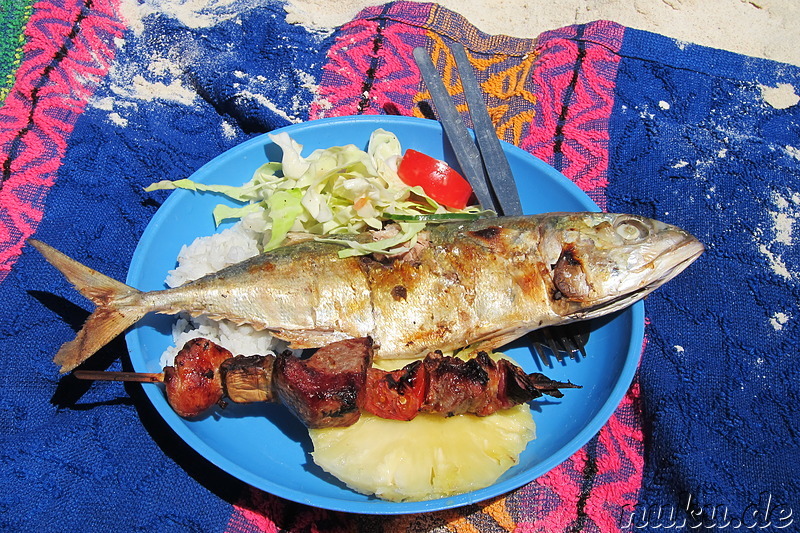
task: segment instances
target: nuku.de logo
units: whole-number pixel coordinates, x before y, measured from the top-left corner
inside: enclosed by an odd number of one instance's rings
[[[757,502],[752,503],[739,512],[725,504],[700,504],[691,493],[682,494],[677,507],[671,504],[643,506],[623,506],[617,525],[624,530],[634,530],[648,528],[656,528],[682,530],[693,529],[753,529],[762,530],[766,528],[781,529],[791,526],[793,522],[793,510],[789,505],[776,501],[771,493],[762,491]]]

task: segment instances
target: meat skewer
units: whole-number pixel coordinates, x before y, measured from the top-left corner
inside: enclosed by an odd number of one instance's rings
[[[580,388],[574,384],[554,381],[539,373],[528,374],[505,358],[494,362],[484,351],[467,361],[434,352],[397,370],[387,371],[372,367],[373,347],[371,338],[366,337],[336,342],[319,349],[307,358],[297,357],[288,352],[277,355],[232,356],[231,352],[207,339],[200,338],[189,340],[175,357],[174,366],[168,366],[160,373],[74,371],[77,378],[165,383],[167,401],[180,416],[193,417],[226,399],[236,403],[283,402],[308,428],[345,427],[357,422],[362,410],[386,419],[411,420],[420,413],[431,413],[446,416],[469,413],[482,417],[545,395],[561,398],[563,388]]]
[[[145,382],[156,383],[164,381],[164,373],[144,373],[132,372],[102,371],[77,370],[72,373],[76,378],[87,380],[122,381],[139,382]]]

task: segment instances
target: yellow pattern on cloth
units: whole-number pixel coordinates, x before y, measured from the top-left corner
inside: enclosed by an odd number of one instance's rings
[[[523,135],[523,128],[529,124],[534,115],[535,96],[526,85],[537,56],[533,49],[521,56],[504,53],[483,54],[477,51],[485,48],[471,43],[467,49],[467,56],[472,66],[477,69],[480,86],[488,99],[487,104],[489,115],[495,125],[498,137],[517,146]],[[464,115],[468,115],[468,110],[454,58],[445,39],[440,33],[428,32],[427,36],[432,44],[430,53],[433,63],[442,74],[442,79],[449,93],[455,101],[457,110]],[[424,117],[418,103],[431,100],[430,92],[424,87],[414,98],[414,115],[420,118]]]

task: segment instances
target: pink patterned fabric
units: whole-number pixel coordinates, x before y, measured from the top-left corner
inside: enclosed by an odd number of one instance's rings
[[[607,184],[608,150],[609,137],[608,122],[613,106],[613,90],[624,28],[611,22],[600,21],[583,27],[570,27],[542,34],[537,51],[539,58],[533,74],[533,92],[539,96],[537,111],[531,123],[529,133],[521,142],[520,146],[555,167],[571,179],[603,209],[606,205],[603,189]]]
[[[311,105],[310,118],[364,114],[385,114],[387,110],[395,114],[412,115],[414,106],[413,97],[417,94],[420,84],[420,75],[414,64],[412,53],[413,48],[424,44],[424,29],[403,24],[393,24],[387,19],[378,20],[362,18],[344,26],[328,54],[329,62],[324,66],[318,99]]]
[[[118,2],[114,0],[96,0],[90,10],[79,0],[45,1],[37,3],[26,29],[27,44],[24,49],[24,60],[16,76],[16,81],[0,111],[0,184],[0,283],[4,279],[19,255],[26,239],[32,235],[43,215],[44,199],[53,183],[66,147],[67,140],[95,85],[107,72],[115,51],[113,39],[122,35],[123,26],[118,17]]]
[[[637,502],[637,493],[641,485],[643,464],[642,443],[643,435],[638,411],[639,385],[635,382],[617,410],[595,439],[565,462],[520,490],[517,495],[533,516],[534,520],[519,523],[519,533],[542,533],[574,531],[586,531],[609,532],[620,531],[620,509],[632,509]]]

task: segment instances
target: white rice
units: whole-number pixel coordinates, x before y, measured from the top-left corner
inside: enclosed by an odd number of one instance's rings
[[[190,244],[182,247],[177,259],[178,266],[169,272],[165,282],[170,287],[176,287],[254,256],[260,253],[258,244],[263,235],[252,230],[240,221],[230,228],[214,235],[198,238]],[[188,340],[199,337],[207,338],[231,351],[235,355],[262,355],[285,349],[285,344],[274,338],[268,331],[257,331],[248,325],[238,326],[226,320],[218,321],[212,320],[205,316],[191,317],[182,313],[174,324],[172,334],[175,345],[167,349],[162,355],[160,361],[162,367],[172,365],[176,354]]]

